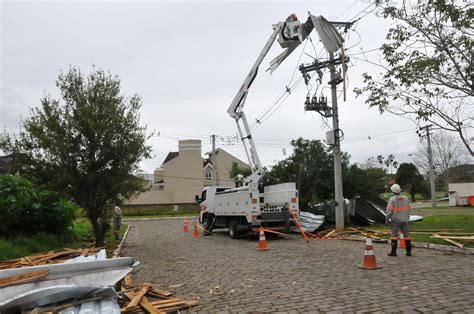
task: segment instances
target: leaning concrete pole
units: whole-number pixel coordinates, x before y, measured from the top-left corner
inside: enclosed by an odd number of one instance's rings
[[[339,132],[338,110],[337,103],[337,92],[336,88],[337,86],[335,68],[334,53],[329,51],[330,61],[330,70],[332,101],[332,114],[333,124],[334,146],[334,170],[335,192],[335,198],[336,206],[335,210],[336,230],[340,231],[344,229],[344,214],[343,205],[344,201],[343,196],[342,177],[341,160],[341,154]]]

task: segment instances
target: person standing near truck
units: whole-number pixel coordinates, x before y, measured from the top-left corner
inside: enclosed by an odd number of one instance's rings
[[[391,239],[391,251],[387,256],[396,256],[398,236],[399,229],[401,230],[405,239],[406,247],[406,255],[411,257],[411,240],[409,236],[408,222],[410,217],[411,212],[411,208],[409,200],[405,195],[401,195],[401,189],[398,184],[392,184],[391,189],[394,195],[390,198],[388,202],[387,207],[386,224],[390,223]]]
[[[115,240],[120,240],[120,233],[122,218],[122,211],[120,207],[115,204],[114,207],[114,230]]]

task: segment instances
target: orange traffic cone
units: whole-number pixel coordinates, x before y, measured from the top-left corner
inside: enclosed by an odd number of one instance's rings
[[[184,221],[183,232],[188,232],[189,231],[188,228],[188,222],[186,218]]]
[[[400,233],[399,236],[399,247],[402,248],[406,248],[405,238],[404,237],[403,233]]]
[[[377,269],[383,267],[378,267],[376,264],[376,260],[375,255],[373,249],[372,239],[369,234],[368,236],[367,234],[366,244],[366,248],[364,256],[363,266],[359,266],[359,268],[367,269],[368,270],[372,270]]]
[[[193,238],[195,238],[199,237],[199,235],[197,227],[197,223],[195,221],[194,224]]]
[[[264,251],[268,250],[267,244],[264,231],[261,229],[260,228],[259,239],[258,251]]]

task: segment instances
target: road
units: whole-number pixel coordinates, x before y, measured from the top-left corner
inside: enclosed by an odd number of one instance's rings
[[[412,257],[405,257],[401,248],[397,258],[385,256],[389,248],[386,244],[374,244],[377,263],[382,269],[370,271],[357,268],[362,264],[365,247],[365,243],[339,240],[312,240],[307,244],[300,236],[272,237],[268,240],[269,251],[257,252],[258,240],[246,238],[231,240],[223,230],[207,237],[192,238],[190,233],[182,233],[182,220],[165,220],[161,221],[138,221],[130,222],[131,227],[122,252],[122,256],[133,256],[142,263],[132,277],[138,282],[153,282],[185,299],[199,299],[202,303],[187,313],[270,312],[340,312],[417,312],[444,313],[449,312],[474,313],[474,255],[448,254],[442,252],[415,248]],[[168,286],[185,284],[175,289]]]

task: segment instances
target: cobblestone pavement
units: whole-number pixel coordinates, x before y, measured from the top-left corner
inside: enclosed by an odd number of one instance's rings
[[[223,312],[292,312],[391,312],[474,313],[474,256],[458,254],[447,255],[441,252],[415,248],[412,257],[406,257],[399,248],[399,257],[391,258],[385,256],[389,248],[386,244],[374,244],[377,263],[382,269],[370,271],[356,267],[362,264],[365,246],[363,242],[335,240],[311,240],[308,244],[298,235],[268,238],[269,251],[257,252],[258,241],[254,238],[230,239],[225,231],[218,231],[213,236],[192,238],[190,233],[182,233],[182,220],[130,222],[131,227],[123,251],[122,256],[133,256],[142,263],[134,274],[134,280],[153,282],[181,297],[200,300],[201,304],[187,312]],[[176,288],[169,288],[169,285],[186,284]]]

